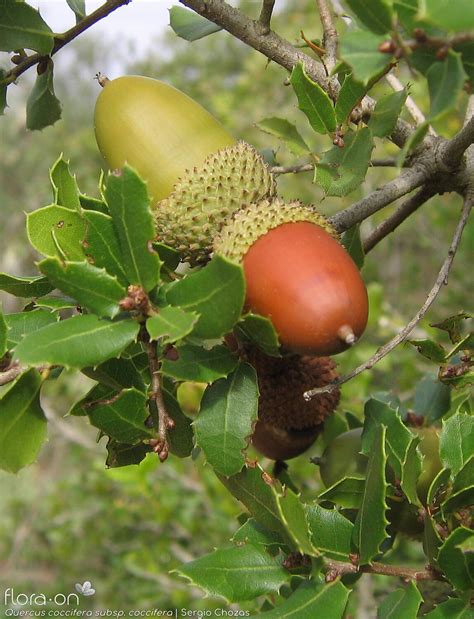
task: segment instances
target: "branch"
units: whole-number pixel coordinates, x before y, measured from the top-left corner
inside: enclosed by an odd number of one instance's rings
[[[411,215],[423,204],[433,196],[435,192],[424,186],[415,194],[402,203],[393,214],[380,224],[365,240],[363,246],[365,255],[370,251],[384,238],[393,231],[406,219]]]
[[[424,115],[410,95],[408,95],[405,101],[405,106],[413,119],[417,125],[423,124],[426,120]],[[393,74],[389,73],[385,77],[387,81],[394,91],[397,92],[402,90],[405,88],[401,81]],[[437,135],[435,131],[430,126],[429,131],[432,135]]]
[[[472,111],[471,115],[464,126],[455,137],[445,143],[442,148],[441,153],[441,158],[444,164],[450,169],[455,169],[459,164],[465,152],[474,142],[474,113]]]
[[[334,560],[326,560],[326,581],[334,580],[339,576],[347,574],[356,574],[362,572],[364,573],[377,574],[398,577],[403,579],[416,581],[425,580],[436,580],[445,581],[444,577],[439,573],[434,570],[429,569],[423,570],[417,570],[413,568],[379,563],[375,562],[369,565],[358,566],[351,563],[347,563]]]
[[[465,200],[460,219],[458,223],[446,258],[440,270],[437,278],[425,302],[410,322],[406,325],[402,331],[386,344],[378,349],[376,353],[363,364],[359,366],[351,372],[341,377],[326,387],[317,388],[307,391],[303,395],[304,399],[308,401],[317,394],[331,391],[337,387],[347,382],[364,371],[371,368],[408,337],[411,332],[424,316],[434,301],[443,285],[447,285],[449,273],[456,253],[459,246],[463,231],[474,203],[474,197],[470,197]]]
[[[338,40],[338,34],[334,26],[332,15],[326,0],[316,0],[318,7],[323,28],[323,45],[325,49],[325,59],[329,74],[331,73],[337,62]]]
[[[359,223],[389,204],[420,186],[427,180],[427,173],[425,169],[421,167],[414,167],[408,169],[397,178],[387,183],[381,188],[376,190],[364,198],[338,213],[329,219],[330,223],[335,227],[338,232],[342,232]]]
[[[55,43],[50,54],[52,56],[63,47],[96,23],[121,6],[128,4],[132,0],[107,0],[105,3],[93,12],[85,17],[73,27],[65,32],[55,36]],[[46,56],[36,53],[28,56],[4,76],[2,83],[10,84],[15,81],[23,73],[28,69],[41,61]]]
[[[270,167],[270,172],[274,175],[279,175],[293,173],[302,173],[306,172],[313,171],[316,164],[308,163],[306,164],[302,164],[290,166],[276,166]],[[396,167],[397,163],[394,159],[375,159],[370,162],[370,167]]]
[[[274,6],[275,0],[263,0],[263,2],[259,18],[259,23],[261,27],[261,34],[265,35],[270,32],[270,24]]]
[[[7,384],[15,380],[22,373],[27,369],[15,362],[8,369],[4,371],[0,372],[0,386]]]

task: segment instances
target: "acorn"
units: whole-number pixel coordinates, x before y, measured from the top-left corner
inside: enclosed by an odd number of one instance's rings
[[[214,245],[214,252],[243,265],[246,282],[246,305],[248,309],[271,319],[283,348],[293,353],[322,356],[334,355],[348,348],[358,340],[366,327],[368,316],[368,301],[366,288],[355,263],[340,242],[337,233],[330,224],[314,207],[295,202],[287,203],[275,197],[272,201],[264,200],[240,210],[223,228]]]
[[[315,386],[321,387],[331,383],[338,377],[334,362],[328,357],[293,356],[277,358],[268,356],[255,349],[245,357],[256,368],[260,395],[259,400],[258,419],[252,437],[252,443],[263,455],[275,460],[286,460],[296,457],[308,449],[314,442],[322,430],[324,421],[335,409],[339,403],[340,393],[338,389],[318,395],[309,401],[304,400],[303,392]]]
[[[96,102],[94,119],[95,133],[98,146],[110,169],[122,168],[126,162],[138,171],[141,177],[148,182],[148,190],[152,203],[163,199],[170,194],[176,182],[189,170],[202,165],[207,156],[219,150],[233,145],[237,142],[212,115],[188,96],[171,86],[155,79],[139,76],[123,76],[113,80],[98,77],[103,88]]]
[[[263,158],[252,146],[242,141],[233,146],[219,150],[206,158],[202,166],[187,171],[174,186],[172,193],[155,206],[155,217],[158,240],[176,249],[193,266],[207,261],[212,250],[214,239],[224,224],[236,211],[262,199],[274,196],[276,192],[276,183]]]

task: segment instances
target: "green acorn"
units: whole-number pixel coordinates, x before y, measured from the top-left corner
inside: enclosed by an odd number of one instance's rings
[[[188,170],[176,183],[171,194],[155,206],[155,217],[157,233],[157,239],[179,251],[183,258],[193,265],[201,264],[207,261],[212,250],[214,240],[225,223],[240,209],[246,209],[251,203],[274,197],[276,190],[276,183],[261,155],[251,146],[243,141],[233,146],[222,149],[208,156],[201,167]]]

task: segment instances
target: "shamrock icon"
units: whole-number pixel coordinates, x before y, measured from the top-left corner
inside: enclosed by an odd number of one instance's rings
[[[91,587],[91,583],[90,581],[86,581],[82,584],[78,583],[75,584],[75,588],[77,592],[85,596],[91,596],[95,594],[95,589]]]

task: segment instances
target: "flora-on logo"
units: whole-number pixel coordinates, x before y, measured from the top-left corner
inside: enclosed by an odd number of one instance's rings
[[[76,582],[75,587],[76,591],[84,596],[90,596],[94,595],[96,591],[95,590],[92,586],[90,581],[86,581],[82,584]]]

